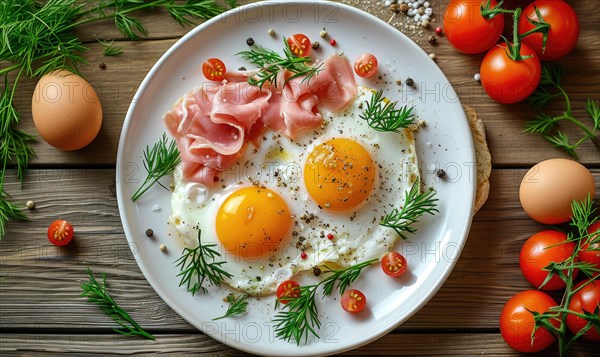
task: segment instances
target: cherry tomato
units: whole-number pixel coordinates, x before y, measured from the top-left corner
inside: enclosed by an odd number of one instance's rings
[[[381,260],[381,264],[383,272],[386,274],[393,277],[399,277],[404,273],[407,268],[407,262],[404,256],[397,252],[389,252],[384,254]]]
[[[600,306],[600,282],[594,281],[586,284],[588,280],[578,283],[574,288],[574,292],[585,283],[586,285],[574,294],[569,304],[568,309],[578,313],[583,313],[584,310],[593,314]],[[572,314],[567,314],[566,322],[569,329],[573,334],[578,333],[588,322],[587,320]],[[600,331],[594,326],[583,335],[584,339],[591,341],[600,341]]]
[[[369,53],[364,53],[355,61],[354,65],[354,69],[357,75],[361,77],[366,78],[373,76],[377,72],[378,66],[378,62],[375,56]]]
[[[224,63],[220,59],[216,58],[209,58],[203,63],[202,68],[203,75],[209,80],[214,81],[220,81],[224,79],[226,71],[226,67]]]
[[[600,269],[600,220],[589,227],[588,228],[588,233],[590,236],[583,241],[582,244],[581,249],[578,253],[578,257],[580,261],[584,262],[588,262],[594,264],[596,268]],[[595,273],[594,276],[599,275],[600,273]],[[592,243],[590,248],[590,242]]]
[[[575,248],[575,243],[571,242],[567,242],[567,235],[558,231],[546,230],[535,234],[528,239],[524,244],[520,253],[520,265],[522,273],[529,282],[537,288],[541,285],[548,276],[549,272],[542,269],[553,262],[559,263],[564,261],[572,255]],[[565,282],[559,276],[555,275],[540,289],[549,291],[561,289],[565,287]],[[574,270],[575,277],[579,271]]]
[[[302,34],[295,34],[288,38],[287,39],[287,43],[292,53],[298,57],[306,57],[310,54],[312,47],[312,43],[306,35]]]
[[[522,44],[520,52],[522,56],[534,56],[518,61],[513,60],[506,55],[507,45],[503,43],[492,48],[485,56],[481,64],[480,70],[481,82],[487,94],[494,100],[500,103],[508,104],[522,101],[530,95],[537,87],[540,81],[541,75],[541,64],[536,54],[526,45]]]
[[[535,8],[539,11],[542,17],[543,21],[549,24],[550,28],[548,33],[545,51],[542,50],[542,41],[543,37],[542,33],[534,33],[525,37],[522,41],[532,48],[539,56],[542,61],[547,61],[560,59],[570,52],[575,46],[579,37],[580,27],[578,17],[572,7],[566,1],[548,0],[539,0],[532,3],[524,9],[519,20],[519,33],[523,34],[535,28],[535,26],[528,21],[528,18],[534,21],[539,21]]]
[[[457,50],[464,53],[471,54],[482,53],[494,46],[499,40],[504,28],[504,17],[500,14],[495,16],[491,19],[484,18],[481,14],[481,6],[488,0],[452,0],[447,6],[443,16],[443,27],[447,38],[451,45]],[[491,8],[497,5],[497,1],[491,0]]]
[[[360,291],[355,289],[349,289],[342,294],[341,301],[342,308],[346,311],[352,313],[357,313],[361,311],[365,308],[366,304],[366,298],[364,294]]]
[[[526,290],[511,297],[502,310],[500,318],[500,331],[503,338],[509,346],[518,351],[523,352],[537,352],[543,350],[548,347],[553,343],[554,339],[550,332],[543,328],[538,328],[535,332],[532,344],[532,332],[535,325],[534,318],[530,311],[541,313],[547,312],[549,308],[559,305],[550,296],[543,292],[536,290]],[[552,324],[558,327],[560,321],[552,321]]]
[[[283,297],[296,298],[300,297],[301,290],[299,288],[299,283],[293,280],[286,280],[279,284],[277,291],[277,298],[279,299]],[[288,300],[279,300],[280,303],[285,304],[289,302]]]
[[[51,243],[56,246],[64,246],[70,243],[73,237],[74,232],[71,224],[64,220],[55,220],[49,227],[47,233],[48,238]]]

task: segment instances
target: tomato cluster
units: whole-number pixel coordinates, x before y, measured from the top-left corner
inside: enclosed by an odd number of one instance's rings
[[[481,81],[485,91],[495,101],[506,104],[519,102],[528,97],[537,87],[541,78],[541,67],[540,60],[546,61],[560,59],[574,48],[578,39],[580,29],[577,15],[569,4],[561,0],[537,0],[528,5],[522,12],[520,8],[513,11],[501,9],[496,0],[452,0],[445,9],[443,22],[444,31],[448,40],[454,48],[463,53],[472,54],[487,52],[480,66]],[[515,29],[512,43],[505,43],[497,45],[500,40],[504,26],[504,15],[509,13],[513,15]]]
[[[500,329],[502,337],[513,348],[521,352],[539,352],[550,346],[554,341],[554,336],[544,326],[534,330],[535,325],[533,312],[543,314],[555,309],[559,304],[544,291],[564,289],[566,284],[555,272],[552,276],[548,268],[554,264],[570,264],[585,263],[600,270],[600,243],[596,243],[600,234],[600,221],[589,226],[587,236],[575,241],[569,239],[567,234],[553,230],[547,230],[534,234],[523,245],[520,255],[520,264],[521,270],[526,279],[539,290],[528,290],[515,295],[505,304],[500,317]],[[588,326],[590,319],[583,318],[587,315],[596,315],[600,320],[600,282],[596,281],[597,273],[591,277],[587,277],[571,288],[570,301],[566,307],[569,311],[548,319],[548,323],[559,329],[561,322],[559,316],[563,316],[566,327],[572,334],[577,334],[583,329],[587,329],[581,337],[590,341],[600,341],[600,329],[594,324]],[[572,267],[561,271],[562,265],[558,270],[566,276],[571,273],[571,281],[578,275],[578,270]],[[573,256],[578,244],[579,248],[577,255]]]

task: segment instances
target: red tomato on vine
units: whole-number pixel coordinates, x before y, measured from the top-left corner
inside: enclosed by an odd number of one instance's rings
[[[522,42],[526,44],[536,52],[542,61],[548,61],[560,59],[570,52],[575,46],[579,38],[580,28],[578,16],[570,5],[566,1],[548,0],[536,0],[524,9],[519,19],[518,28],[519,34],[523,34],[537,27],[533,22],[547,23],[549,26],[545,47],[543,50],[543,41],[544,35],[541,33],[533,33],[523,38]],[[541,21],[538,15],[538,11],[542,19]]]

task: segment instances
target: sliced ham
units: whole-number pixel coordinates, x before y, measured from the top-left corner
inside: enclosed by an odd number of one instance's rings
[[[319,126],[323,119],[318,110],[319,106],[331,110],[338,110],[350,103],[356,95],[356,86],[351,65],[345,57],[334,55],[322,63],[322,70],[310,79],[299,77],[288,81],[282,80],[278,81],[279,89],[267,83],[261,88],[249,85],[246,80],[257,71],[235,72],[228,74],[224,83],[209,83],[183,96],[164,117],[168,132],[176,139],[181,156],[183,168],[183,176],[186,180],[211,185],[218,181],[220,173],[233,165],[242,155],[249,142],[259,147],[261,137],[268,128],[277,131],[290,138],[294,138],[303,130]],[[290,73],[281,72],[280,79],[289,78]]]

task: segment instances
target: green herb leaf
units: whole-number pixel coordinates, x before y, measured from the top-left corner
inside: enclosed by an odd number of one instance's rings
[[[419,181],[415,181],[409,191],[405,192],[405,198],[404,205],[399,209],[394,209],[381,220],[380,225],[391,228],[404,240],[408,239],[404,232],[413,233],[417,231],[413,226],[417,222],[419,217],[426,213],[432,215],[436,212],[439,212],[436,207],[438,199],[434,198],[436,191],[427,191],[420,194]]]
[[[383,90],[380,90],[374,94],[373,94],[369,102],[366,102],[366,108],[360,116],[361,119],[366,120],[369,126],[374,129],[381,132],[399,132],[401,128],[405,128],[414,123],[413,111],[413,107],[402,106],[398,109],[396,109],[398,102],[392,102],[383,97]]]
[[[285,81],[300,77],[305,77],[302,81],[308,81],[321,70],[321,65],[314,67],[308,64],[313,60],[309,57],[298,57],[293,54],[290,49],[286,39],[284,37],[284,57],[276,52],[260,46],[248,51],[243,51],[236,54],[240,56],[244,59],[259,67],[257,74],[249,78],[248,82],[252,85],[262,88],[265,83],[272,83],[276,88],[278,85],[277,81],[279,73],[283,70],[287,70],[294,74]]]
[[[201,232],[199,229],[198,234],[198,247],[192,249],[185,247],[181,257],[175,262],[176,266],[180,268],[180,273],[176,276],[181,277],[179,286],[185,285],[188,292],[194,295],[200,290],[206,294],[207,290],[204,286],[205,280],[208,279],[209,284],[219,286],[222,282],[224,278],[232,278],[233,275],[223,270],[221,266],[226,263],[225,261],[215,262],[216,257],[220,257],[220,253],[215,248],[217,244],[210,244],[202,245]]]
[[[102,281],[97,281],[89,267],[87,270],[89,281],[81,283],[82,294],[81,292],[80,297],[87,297],[88,301],[97,305],[101,310],[121,327],[113,329],[113,331],[129,336],[140,336],[152,340],[156,339],[153,335],[147,332],[137,324],[123,308],[121,308],[107,291],[108,285],[106,281],[106,274],[102,272]]]
[[[225,318],[239,315],[245,313],[247,310],[248,303],[247,298],[250,296],[247,294],[242,294],[237,296],[232,293],[227,295],[226,299],[229,304],[229,306],[225,314],[219,317],[213,319],[213,321],[219,320]]]
[[[169,142],[165,133],[162,138],[150,148],[147,146],[143,153],[144,158],[143,160],[144,167],[147,173],[145,180],[132,196],[133,201],[137,200],[161,178],[172,173],[180,162],[180,155],[175,140],[171,138]]]
[[[109,41],[111,42],[101,40],[97,38],[96,39],[103,47],[103,55],[106,56],[118,56],[122,54],[123,53],[123,49],[122,48],[115,45],[114,46],[114,41]]]

